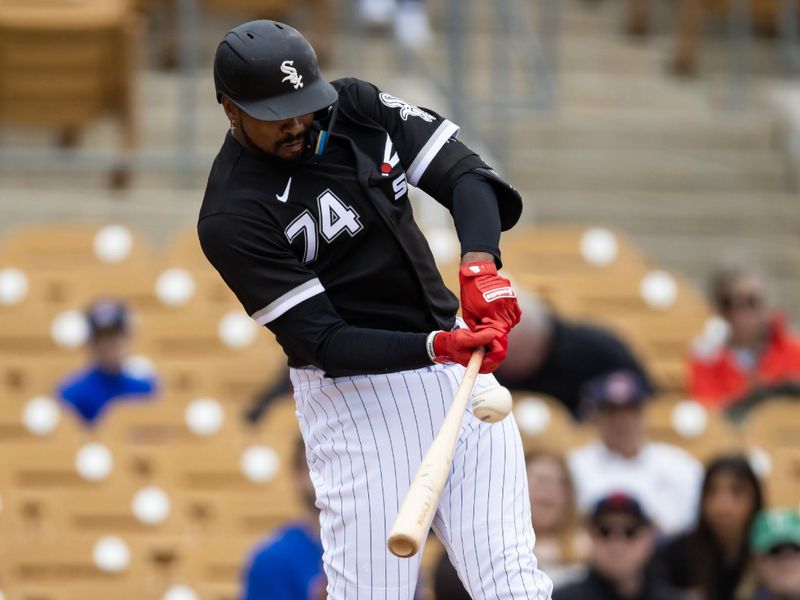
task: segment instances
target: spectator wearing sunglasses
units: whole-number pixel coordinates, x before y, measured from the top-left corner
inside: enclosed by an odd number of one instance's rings
[[[659,578],[700,600],[743,600],[749,597],[748,582],[752,564],[752,555],[749,545],[749,534],[752,525],[764,502],[760,483],[745,456],[733,455],[718,457],[708,465],[702,488],[699,521],[693,531],[669,541],[658,549],[654,562],[654,570]]]
[[[701,464],[688,453],[674,445],[647,440],[645,426],[644,407],[650,396],[649,390],[635,372],[628,371],[615,371],[591,380],[584,388],[580,405],[581,413],[592,420],[597,428],[599,440],[572,450],[568,455],[568,462],[575,486],[579,509],[585,513],[601,498],[615,490],[625,490],[639,500],[662,533],[673,534],[687,530],[694,524],[703,472]]]
[[[754,268],[740,264],[731,264],[718,268],[711,277],[710,292],[713,304],[726,325],[725,329],[716,334],[711,331],[699,336],[693,345],[689,362],[687,388],[692,396],[706,405],[723,408],[736,404],[748,396],[770,388],[779,388],[788,384],[800,384],[800,338],[789,329],[783,316],[769,307],[762,277]]]
[[[787,508],[782,508],[763,512],[756,518],[751,535],[751,548],[756,557],[756,570],[759,585],[752,600],[800,600],[800,512]]]
[[[639,502],[632,496],[624,492],[615,492],[601,499],[595,506],[590,515],[588,526],[591,544],[588,574],[580,581],[566,586],[554,592],[552,600],[678,600],[682,598],[679,592],[654,578],[648,570],[648,564],[654,552],[658,532]]]

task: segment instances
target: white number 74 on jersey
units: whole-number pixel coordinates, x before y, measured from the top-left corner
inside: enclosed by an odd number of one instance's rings
[[[303,264],[314,261],[317,257],[319,231],[329,244],[345,230],[352,237],[363,228],[358,214],[353,208],[345,204],[334,194],[330,190],[326,190],[318,198],[319,227],[317,221],[309,210],[305,210],[286,227],[285,234],[290,243],[302,233],[304,237],[305,245]]]

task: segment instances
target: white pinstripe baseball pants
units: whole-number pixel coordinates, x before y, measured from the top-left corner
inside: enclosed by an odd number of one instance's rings
[[[463,367],[437,365],[416,370],[383,375],[325,378],[318,368],[291,369],[298,416],[321,517],[321,532],[329,600],[409,600],[413,597],[419,569],[419,555],[409,559],[396,558],[386,548],[387,535],[402,499],[449,406],[463,374]],[[523,452],[517,425],[512,416],[493,426],[472,417],[471,406],[464,418],[449,479],[432,526],[442,542],[473,600],[550,599],[552,584],[537,567]],[[495,382],[492,375],[481,375],[476,384],[476,391]]]

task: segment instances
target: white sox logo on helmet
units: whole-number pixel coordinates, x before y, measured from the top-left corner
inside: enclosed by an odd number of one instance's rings
[[[405,121],[411,116],[418,117],[427,122],[433,122],[436,118],[429,113],[424,111],[418,107],[410,104],[403,100],[386,93],[380,93],[379,96],[381,102],[386,106],[390,108],[399,108],[401,118]]]
[[[288,75],[282,79],[282,82],[287,82],[294,86],[295,91],[296,90],[303,87],[302,77],[293,66],[293,60],[287,60],[282,62],[280,69],[282,73]]]

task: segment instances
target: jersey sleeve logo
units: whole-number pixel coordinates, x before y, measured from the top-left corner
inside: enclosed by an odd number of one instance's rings
[[[295,90],[303,87],[302,77],[293,66],[293,60],[286,60],[282,62],[280,69],[282,73],[287,75],[280,81],[287,82],[291,85],[293,85]]]
[[[427,122],[432,122],[437,118],[416,106],[410,104],[403,100],[389,94],[382,92],[379,95],[380,102],[389,108],[396,108],[400,110],[400,116],[402,120],[407,121],[409,116],[418,117]]]

